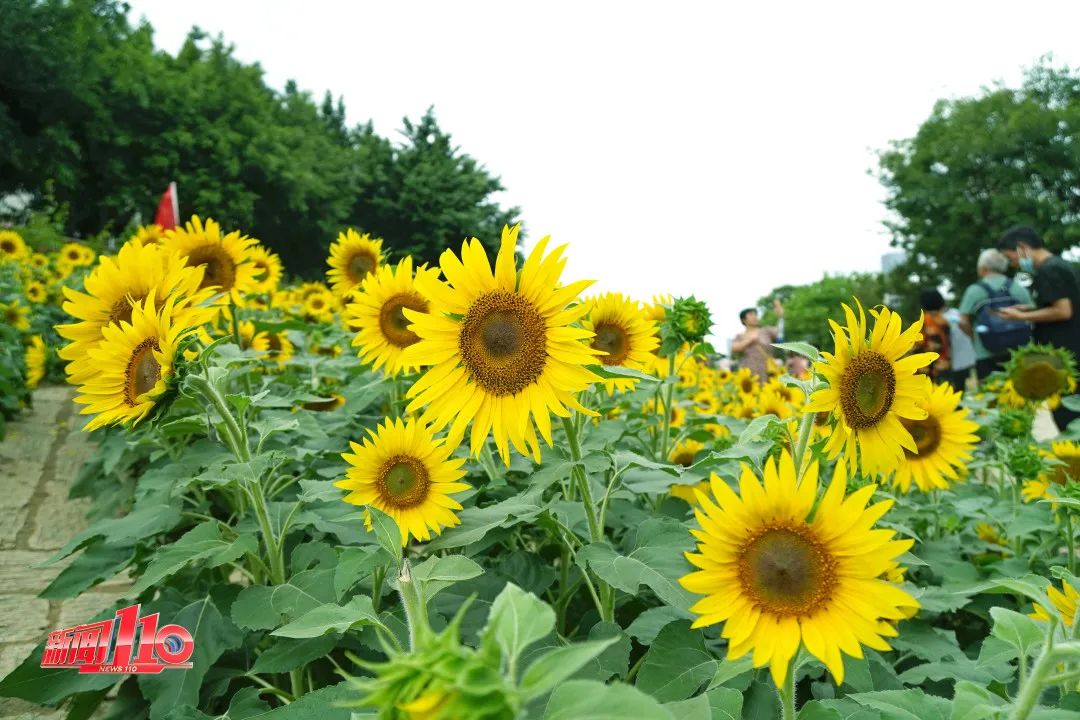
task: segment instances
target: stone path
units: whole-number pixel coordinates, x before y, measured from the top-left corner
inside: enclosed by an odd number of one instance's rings
[[[36,596],[64,568],[65,562],[46,568],[33,567],[49,558],[73,535],[86,527],[87,500],[68,500],[68,488],[93,449],[72,402],[73,391],[65,386],[49,386],[34,392],[34,408],[7,425],[7,436],[0,443],[0,678],[20,664],[52,629],[79,624],[111,604],[124,588],[123,584],[99,586],[77,598],[60,602],[41,599]],[[0,719],[64,718],[67,712],[39,707],[17,699],[0,698]]]

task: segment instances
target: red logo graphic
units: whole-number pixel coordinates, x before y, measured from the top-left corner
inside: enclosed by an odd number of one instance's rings
[[[159,612],[139,618],[140,605],[136,604],[117,611],[114,618],[51,632],[46,643],[41,664],[42,668],[77,668],[80,673],[157,674],[167,668],[191,669],[192,665],[189,661],[194,651],[194,643],[191,633],[184,627],[174,624],[165,625],[159,628]]]

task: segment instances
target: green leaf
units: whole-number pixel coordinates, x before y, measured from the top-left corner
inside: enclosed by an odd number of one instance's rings
[[[659,634],[649,650],[637,676],[636,686],[662,702],[682,700],[691,696],[714,676],[718,663],[705,648],[703,635],[690,629],[690,621],[677,621],[666,626]]]
[[[483,634],[483,643],[485,647],[496,646],[502,651],[503,660],[513,664],[526,647],[548,635],[555,627],[555,614],[552,608],[531,593],[526,593],[510,582],[493,602]]]
[[[278,628],[282,623],[282,615],[289,620],[295,619],[312,609],[335,601],[333,582],[334,568],[319,568],[295,574],[286,584],[275,586],[253,586],[245,588],[239,593],[230,610],[232,616],[238,625],[253,630]]]
[[[545,709],[544,720],[625,720],[630,717],[636,720],[671,720],[673,715],[650,696],[631,686],[620,683],[607,684],[588,680],[574,680],[563,683],[552,694]]]
[[[462,555],[450,555],[441,557],[431,557],[413,568],[412,573],[413,578],[424,583],[425,599],[430,600],[439,592],[456,583],[474,578],[483,574],[484,570],[479,564],[469,558]]]
[[[641,645],[650,646],[660,631],[669,624],[677,620],[691,619],[689,613],[667,606],[659,606],[647,610],[638,615],[626,630],[627,635],[634,637]]]
[[[1044,628],[1031,618],[1003,607],[994,607],[989,610],[994,622],[991,635],[1007,643],[1015,649],[1020,657],[1026,658],[1036,646],[1040,645],[1045,639],[1045,633]]]
[[[258,656],[251,671],[256,674],[289,672],[330,653],[336,646],[340,638],[333,633],[321,636],[301,639],[279,638]]]
[[[156,720],[165,716],[171,708],[183,705],[198,706],[200,688],[207,672],[226,650],[239,647],[243,636],[237,627],[219,612],[209,595],[208,595],[189,604],[170,616],[163,617],[163,621],[186,627],[194,639],[195,650],[191,660],[193,667],[187,670],[167,671],[157,675],[142,675],[137,679],[143,695],[151,700],[150,719]]]
[[[719,662],[716,672],[709,684],[710,689],[718,686],[722,686],[731,680],[753,670],[752,656],[747,655],[735,660],[730,660],[724,659]]]
[[[440,535],[425,545],[429,552],[462,547],[481,541],[490,531],[500,527],[510,527],[517,524],[534,520],[544,509],[540,503],[541,488],[535,485],[530,485],[530,490],[486,507],[469,507],[458,513],[461,524],[446,530]]]
[[[206,561],[207,567],[216,567],[230,562],[248,553],[258,553],[258,542],[254,535],[242,534],[230,541],[223,540],[218,521],[207,521],[194,527],[173,543],[159,548],[145,571],[125,596],[135,596],[152,587],[179,571],[188,564],[198,561]]]
[[[606,379],[634,379],[650,385],[659,383],[659,378],[630,368],[614,365],[588,365],[587,368],[600,377]]]
[[[372,529],[380,546],[389,553],[391,557],[395,559],[395,564],[401,561],[403,543],[401,530],[394,519],[377,508],[368,506],[367,510],[371,513]]]
[[[55,563],[87,544],[92,540],[99,539],[111,544],[128,543],[169,531],[180,522],[181,514],[179,508],[164,503],[139,507],[124,517],[103,519],[95,523],[69,540],[57,554],[41,565],[47,566]]]
[[[1004,700],[981,685],[965,680],[956,683],[951,714],[948,720],[982,720],[993,717],[998,709],[1006,704]]]
[[[817,362],[821,360],[821,355],[818,349],[809,343],[801,342],[788,342],[784,343],[773,343],[771,346],[780,350],[793,353],[806,357],[813,362]]]
[[[639,527],[636,540],[637,547],[627,555],[621,555],[607,544],[595,543],[582,548],[577,555],[578,563],[589,568],[608,584],[631,595],[637,595],[641,584],[648,586],[667,605],[686,611],[697,599],[679,585],[678,579],[694,570],[681,553],[693,548],[692,537],[683,525],[669,518],[653,518],[646,521]]]
[[[947,720],[950,707],[949,701],[939,697],[930,695],[916,689],[905,689],[853,694],[846,697],[862,705],[883,712],[891,720]]]
[[[664,703],[663,708],[667,710],[674,720],[712,720],[712,710],[707,696],[703,694],[690,699]],[[741,704],[741,693],[740,695],[740,706]]]
[[[307,693],[291,703],[261,714],[250,716],[244,720],[351,720],[353,710],[345,705],[350,702],[355,703],[357,699],[357,690],[346,681],[338,684]]]
[[[546,693],[560,683],[571,677],[591,660],[599,655],[608,647],[617,641],[618,637],[608,638],[578,643],[548,651],[531,663],[522,677],[521,686],[526,702]]]
[[[89,588],[114,576],[129,565],[134,556],[134,548],[127,546],[119,546],[102,543],[96,543],[89,546],[40,593],[39,597],[47,599],[63,599],[74,598]]]
[[[342,633],[359,624],[383,625],[373,607],[371,597],[359,595],[350,600],[346,605],[325,604],[310,610],[291,622],[273,632],[275,636],[294,638],[312,638],[331,633]]]
[[[40,705],[54,705],[73,695],[106,689],[115,684],[117,679],[113,676],[100,674],[83,674],[67,668],[41,668],[40,664],[45,647],[44,640],[12,671],[0,680],[0,697],[18,698]],[[113,615],[111,610],[106,613],[101,613],[86,622],[107,619]]]

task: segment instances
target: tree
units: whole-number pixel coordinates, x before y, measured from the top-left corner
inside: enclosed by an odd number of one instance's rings
[[[906,270],[922,284],[935,285],[943,279],[959,290],[975,280],[975,263],[980,250],[992,246],[1001,233],[1011,225],[1023,222],[1039,229],[1051,249],[1059,251],[1080,243],[1080,76],[1070,70],[1041,64],[1026,72],[1020,89],[1011,89],[998,85],[975,97],[939,101],[913,138],[894,142],[880,157],[880,180],[888,192],[886,205],[896,216],[886,224],[893,234],[893,244],[906,250],[911,260]]]
[[[451,136],[439,129],[433,110],[429,109],[417,124],[404,118],[403,145],[392,150],[384,176],[365,176],[369,184],[362,183],[350,216],[366,230],[383,237],[396,250],[434,264],[442,251],[448,247],[457,249],[466,237],[477,237],[489,249],[498,249],[502,226],[516,222],[519,208],[501,209],[489,196],[503,189],[499,179],[490,175],[475,159],[463,154],[451,141]],[[370,148],[374,155],[387,152],[385,147]]]
[[[432,263],[443,248],[473,234],[494,247],[503,223],[514,223],[518,209],[503,210],[490,196],[503,186],[475,160],[454,147],[430,110],[416,125],[405,120],[404,141],[397,145],[376,134],[369,123],[347,128],[344,103],[327,93],[320,104],[290,81],[281,93],[266,86],[261,67],[240,62],[224,39],[193,29],[175,58],[154,48],[152,27],[128,23],[126,6],[116,0],[0,0],[0,151],[0,194],[27,190],[43,201],[46,187],[57,204],[67,209],[67,232],[80,236],[124,229],[137,217],[148,220],[161,190],[173,179],[179,184],[182,212],[214,217],[226,228],[239,228],[277,251],[293,273],[318,277],[324,270],[328,244],[348,225],[380,235],[395,254],[413,253]]]
[[[826,275],[819,281],[798,286],[786,285],[775,289],[758,301],[760,306],[771,308],[774,297],[779,297],[784,306],[785,340],[808,342],[821,349],[831,350],[833,345],[827,318],[842,319],[841,303],[845,303],[854,308],[854,298],[858,298],[867,309],[883,302],[885,289],[882,277],[879,273],[853,273],[846,275]],[[776,318],[770,309],[763,319],[765,323],[776,323]]]

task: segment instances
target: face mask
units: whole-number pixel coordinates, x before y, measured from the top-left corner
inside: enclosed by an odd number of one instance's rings
[[[1018,261],[1019,269],[1024,272],[1029,274],[1033,273],[1034,269],[1034,264],[1032,258],[1024,256],[1026,257],[1020,257]]]

